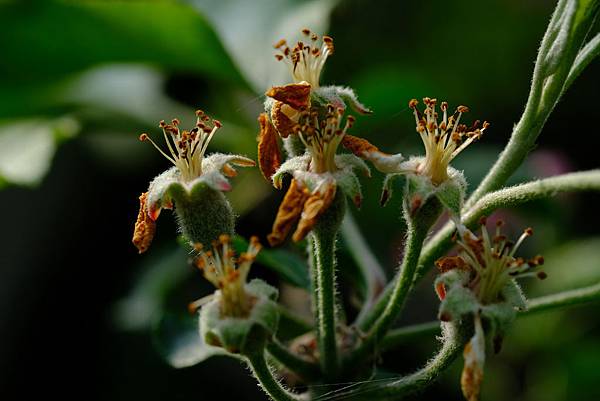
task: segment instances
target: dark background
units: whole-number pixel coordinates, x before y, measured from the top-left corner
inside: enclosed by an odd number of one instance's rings
[[[272,59],[271,45],[284,30],[295,32],[312,22],[335,38],[336,52],[327,65],[322,82],[350,85],[376,113],[360,119],[352,131],[389,152],[421,153],[407,101],[428,96],[471,107],[470,119],[485,119],[493,123],[484,137],[456,160],[473,189],[496,158],[524,106],[537,49],[554,5],[553,1],[466,1],[456,2],[342,1],[338,3],[257,2],[251,6],[241,0],[230,2],[48,2],[0,2],[0,211],[0,398],[9,399],[46,398],[100,400],[163,400],[264,399],[248,370],[235,361],[218,356],[191,368],[174,370],[162,358],[151,329],[159,311],[148,311],[132,324],[122,306],[144,282],[144,276],[169,255],[177,255],[176,226],[167,212],[160,218],[155,243],[148,253],[139,257],[130,241],[140,195],[151,178],[166,168],[168,163],[147,145],[137,143],[138,134],[145,131],[157,136],[156,121],[177,117],[188,123],[197,107],[224,121],[225,127],[209,150],[239,152],[255,158],[256,117],[261,110],[262,93],[276,78],[256,79],[265,65],[280,76],[285,68]],[[483,400],[599,400],[600,326],[596,305],[520,319],[507,339],[502,353],[487,360]],[[542,253],[547,259],[548,281],[525,284],[530,294],[539,295],[599,282],[600,238],[597,194],[570,194],[496,213],[507,220],[512,234],[532,225],[537,233],[522,250],[527,255]],[[596,128],[599,66],[596,61],[573,85],[549,120],[532,155],[511,182],[598,167]],[[372,180],[364,182],[365,203],[361,211],[352,210],[379,259],[392,273],[404,235],[397,196],[383,210],[378,204],[382,175],[374,172]],[[270,187],[256,171],[243,171],[235,181],[230,198],[239,216],[238,233],[267,235],[282,194]],[[424,363],[435,348],[435,340],[430,336],[384,356],[384,369],[407,373]],[[436,303],[429,276],[411,298],[403,323],[425,322],[435,318]],[[176,294],[157,291],[156,297],[178,311],[210,290],[199,274],[188,274]],[[460,400],[460,360],[418,399]],[[49,142],[30,138],[31,128],[15,137],[14,124],[30,123],[47,130]],[[52,159],[45,174],[35,172],[30,158],[20,155],[33,154],[33,161]],[[276,275],[259,265],[251,273],[279,285]],[[23,175],[6,174],[2,160],[16,160]],[[66,121],[75,127],[71,136],[56,128]],[[342,246],[340,268],[351,262]],[[261,51],[238,49],[244,40]],[[182,255],[179,270],[188,268]]]

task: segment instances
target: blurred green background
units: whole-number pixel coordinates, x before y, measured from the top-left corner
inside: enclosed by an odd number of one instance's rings
[[[175,370],[164,361],[180,340],[172,335],[188,302],[210,292],[208,284],[186,264],[187,255],[176,243],[176,226],[166,212],[160,220],[156,239],[149,253],[139,256],[129,241],[138,206],[137,196],[168,164],[153,148],[136,140],[141,131],[158,135],[157,121],[177,117],[186,125],[193,121],[193,109],[201,108],[224,123],[209,149],[256,156],[257,118],[268,86],[288,81],[286,68],[274,60],[272,44],[282,37],[293,39],[304,26],[334,37],[336,49],[321,82],[351,86],[375,114],[360,118],[352,131],[389,152],[422,152],[407,101],[426,96],[470,106],[472,119],[485,119],[493,123],[483,139],[455,160],[474,188],[498,155],[524,105],[537,48],[555,2],[506,0],[443,2],[372,1],[216,0],[161,1],[0,1],[0,222],[0,398],[24,399],[57,396],[61,399],[112,400],[167,400],[264,399],[248,371],[236,361],[217,356],[193,367]],[[488,359],[483,400],[600,400],[600,318],[595,304],[580,308],[525,318],[516,323],[500,354]],[[530,295],[540,295],[597,282],[600,278],[600,219],[597,194],[569,194],[495,214],[507,220],[513,234],[530,225],[537,233],[523,248],[526,255],[545,254],[549,279],[525,284]],[[511,182],[598,167],[598,153],[594,141],[600,67],[596,61],[573,85],[549,120],[532,155]],[[378,205],[382,176],[375,172],[371,181],[363,180],[365,197],[362,210],[351,210],[380,260],[392,274],[403,238],[398,196],[384,209]],[[264,241],[282,197],[253,169],[235,178],[230,198],[239,217],[238,232],[245,237],[257,233]],[[424,363],[437,345],[429,336],[383,356],[383,369],[407,373]],[[434,320],[437,306],[429,275],[411,298],[402,324]],[[460,360],[418,399],[460,400]],[[259,263],[251,273],[281,287],[284,300],[293,307],[301,309],[306,297]],[[350,307],[354,294],[350,288],[355,271],[342,242],[340,252],[341,290]]]

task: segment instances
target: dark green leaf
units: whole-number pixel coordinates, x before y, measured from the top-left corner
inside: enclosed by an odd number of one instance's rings
[[[257,262],[271,269],[278,274],[281,278],[294,285],[308,290],[310,287],[310,281],[308,275],[308,268],[305,261],[295,254],[282,249],[263,249],[257,256]],[[234,247],[238,253],[244,252],[247,248],[248,244],[244,238],[237,236],[233,240]]]

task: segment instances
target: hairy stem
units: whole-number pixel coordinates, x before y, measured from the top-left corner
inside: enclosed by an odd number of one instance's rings
[[[534,145],[549,116],[563,93],[577,54],[593,21],[598,8],[597,0],[584,4],[568,0],[560,0],[557,5],[542,41],[535,65],[530,92],[524,113],[512,132],[509,142],[481,183],[467,201],[466,206],[471,206],[486,194],[501,187],[522,163]],[[577,74],[582,70],[575,70]]]
[[[472,228],[476,225],[480,217],[489,214],[498,208],[515,206],[527,202],[550,197],[562,192],[577,191],[600,191],[600,169],[560,175],[506,188],[486,195],[471,207],[463,211],[462,221],[467,227]],[[423,277],[432,266],[434,261],[445,253],[452,245],[451,236],[455,229],[454,223],[449,222],[425,244],[419,262],[419,267],[415,277],[415,281]]]
[[[283,344],[275,339],[267,344],[267,350],[269,354],[288,369],[302,378],[306,380],[312,380],[318,378],[319,374],[319,370],[317,365],[306,360],[297,355],[290,350]]]
[[[532,299],[527,302],[527,310],[520,314],[526,315],[554,309],[577,305],[592,302],[600,301],[600,283],[590,286],[562,292]]]
[[[275,401],[296,401],[303,400],[305,397],[293,393],[284,388],[280,382],[274,377],[273,373],[267,363],[263,351],[249,353],[246,357],[254,375],[259,382],[261,387],[269,396],[269,397]]]
[[[317,305],[319,349],[321,360],[321,367],[326,377],[335,377],[339,367],[336,339],[336,301],[335,274],[335,236],[319,230],[315,230],[313,236],[316,264],[316,273]]]
[[[589,64],[596,57],[600,54],[600,34],[596,34],[579,52],[568,75],[563,91],[566,91]]]

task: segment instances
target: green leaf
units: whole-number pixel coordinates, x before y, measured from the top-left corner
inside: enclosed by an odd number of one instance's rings
[[[256,261],[264,266],[269,268],[279,275],[283,279],[292,285],[306,289],[310,289],[310,280],[308,276],[308,268],[305,261],[301,259],[298,255],[282,249],[262,249],[257,256]],[[242,237],[236,235],[233,239],[233,245],[238,253],[245,252],[248,246],[248,242]]]
[[[71,118],[53,119],[30,119],[7,123],[0,125],[0,188],[5,185],[12,184],[31,186],[38,184],[45,175],[50,166],[58,143],[75,135],[79,130],[79,126],[76,121]]]
[[[200,336],[198,314],[179,314],[167,312],[158,321],[154,328],[153,333],[154,344],[161,354],[170,365],[175,368],[183,368],[192,366],[202,362],[213,356],[222,355],[227,354],[224,350],[220,348],[207,345]]]
[[[119,62],[146,62],[158,64],[167,68],[198,72],[230,82],[243,83],[243,79],[231,61],[209,23],[191,7],[176,2],[156,1],[118,2],[92,1],[80,2],[46,1],[42,2],[17,2],[3,5],[0,12],[3,16],[3,31],[11,34],[0,36],[0,51],[7,62],[0,64],[0,76],[8,76],[19,82],[45,81],[62,77],[100,63]]]

